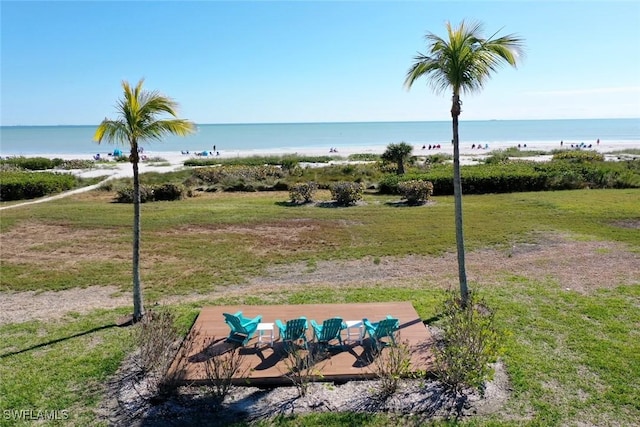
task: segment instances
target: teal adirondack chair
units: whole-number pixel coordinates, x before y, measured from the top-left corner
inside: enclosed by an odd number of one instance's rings
[[[337,340],[339,344],[339,348],[343,348],[343,343],[341,335],[341,331],[346,328],[346,325],[341,318],[335,318],[325,319],[321,325],[317,324],[314,319],[310,321],[313,329],[316,342],[326,348],[334,348],[338,347],[334,345],[330,345],[331,341]]]
[[[388,343],[385,343],[382,338],[389,337],[393,345],[396,345],[394,334],[399,328],[399,320],[388,315],[386,318],[378,322],[373,323],[364,317],[363,322],[366,331],[374,342],[378,350]]]
[[[307,341],[306,332],[308,325],[306,317],[302,317],[290,320],[283,324],[280,320],[276,319],[275,322],[279,330],[280,337],[285,345],[285,349],[288,351],[293,348],[293,344],[299,343],[301,341],[305,349],[308,349],[308,345]]]
[[[257,330],[258,325],[262,319],[262,315],[259,315],[254,318],[250,318],[244,317],[241,311],[236,312],[235,314],[223,313],[225,320],[231,330],[226,342],[231,342],[238,343],[244,346],[247,344]]]

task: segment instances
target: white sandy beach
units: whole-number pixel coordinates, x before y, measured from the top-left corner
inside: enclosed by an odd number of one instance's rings
[[[161,151],[162,145],[157,143],[144,152],[147,159],[160,158],[165,160],[164,164],[142,161],[140,165],[140,173],[151,172],[168,172],[176,170],[182,167],[185,160],[196,158],[215,158],[224,159],[255,156],[284,155],[297,154],[303,156],[335,156],[344,158],[344,160],[337,160],[332,163],[346,162],[348,155],[361,153],[372,154],[381,154],[386,150],[386,145],[367,147],[356,146],[338,148],[338,152],[332,153],[325,149],[316,148],[292,150],[279,149],[261,150],[227,151],[219,151],[219,155],[198,156],[195,152],[184,154],[174,151]],[[109,162],[107,163],[98,163],[94,169],[71,171],[76,175],[86,177],[103,176],[107,175],[113,178],[133,176],[130,164],[125,162]],[[491,144],[488,149],[471,148],[471,144],[462,143],[460,147],[461,164],[473,164],[496,150],[503,150],[518,145],[513,143]],[[598,146],[594,141],[591,149],[605,154],[607,159],[616,160],[618,155],[606,155],[610,153],[631,148],[640,149],[640,143],[636,145],[628,142],[615,142],[601,141]],[[438,149],[423,149],[421,145],[414,145],[413,155],[420,156],[432,155],[440,153],[453,155],[453,148],[450,143]],[[93,155],[83,154],[44,153],[26,156],[69,159],[93,159]],[[527,144],[526,148],[522,145],[520,150],[535,150],[548,151],[561,148],[559,143],[552,145],[547,142],[533,142]],[[563,145],[562,149],[571,150],[571,143],[577,146],[578,142],[567,141]],[[104,159],[110,159],[109,151],[99,151],[100,156]],[[536,156],[527,159],[540,160],[548,160],[552,156]],[[109,149],[113,150],[114,146],[102,146]]]

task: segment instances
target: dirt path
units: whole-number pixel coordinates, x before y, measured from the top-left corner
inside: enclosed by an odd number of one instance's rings
[[[467,253],[467,270],[470,283],[481,286],[499,286],[506,275],[516,275],[535,280],[554,280],[562,288],[582,293],[589,293],[598,288],[640,283],[640,254],[632,252],[624,245],[618,243],[591,241],[573,241],[563,235],[540,236],[536,243],[518,244],[507,250],[485,249]],[[381,284],[406,288],[422,287],[427,283],[435,287],[446,288],[457,283],[457,265],[454,253],[438,257],[411,256],[401,257],[385,257],[374,263],[371,259],[319,262],[311,272],[305,262],[274,267],[262,276],[249,278],[245,284],[227,287],[224,296],[252,295],[259,291],[263,295],[297,287],[330,286],[334,288]],[[0,325],[31,320],[40,320],[44,321],[61,318],[70,312],[84,314],[98,308],[126,307],[132,304],[129,292],[122,293],[119,288],[108,286],[93,286],[82,289],[78,288],[60,291],[32,292],[0,292]],[[172,296],[159,301],[161,305],[210,299],[211,295],[194,294],[186,296]]]

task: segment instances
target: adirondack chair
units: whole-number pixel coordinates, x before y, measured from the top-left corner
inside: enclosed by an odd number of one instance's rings
[[[306,332],[308,325],[306,317],[300,317],[300,318],[289,320],[284,324],[278,319],[274,320],[279,330],[279,334],[281,339],[285,345],[285,349],[289,352],[293,348],[293,344],[296,344],[302,341],[303,348],[308,349],[308,345],[307,341]]]
[[[381,338],[389,337],[393,345],[396,345],[394,334],[399,329],[399,320],[388,315],[386,318],[378,322],[372,323],[366,318],[363,319],[363,323],[366,331],[374,342],[378,350],[387,344]]]
[[[240,344],[244,346],[247,344],[257,330],[258,325],[262,319],[262,315],[259,315],[254,318],[250,318],[244,317],[241,311],[236,312],[235,314],[223,313],[225,321],[231,329],[230,333],[226,341]]]
[[[346,325],[341,318],[331,318],[323,321],[321,325],[317,324],[314,319],[310,321],[313,329],[316,342],[324,347],[335,348],[339,346],[330,345],[330,341],[338,340],[340,349],[341,347],[342,349],[343,343],[341,335],[341,331],[346,328]]]

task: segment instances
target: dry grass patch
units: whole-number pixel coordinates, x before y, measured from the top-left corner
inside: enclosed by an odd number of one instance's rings
[[[105,230],[79,229],[63,225],[47,224],[36,222],[22,222],[1,235],[2,243],[2,262],[26,264],[49,265],[51,269],[65,269],[82,262],[101,261],[105,259],[128,259],[130,255],[129,245],[120,241],[120,236],[112,236]]]

